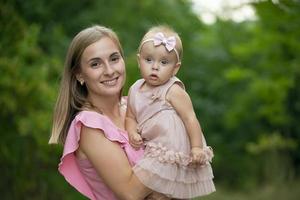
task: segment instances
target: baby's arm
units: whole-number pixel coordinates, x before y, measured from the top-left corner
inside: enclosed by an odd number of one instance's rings
[[[185,90],[177,84],[174,84],[170,89],[167,94],[166,98],[174,108],[178,114],[181,118],[184,124],[190,140],[191,147],[191,151],[193,158],[193,162],[205,163],[205,152],[203,151],[202,134],[203,134],[200,125],[193,108],[192,102],[189,96]]]
[[[142,137],[141,136],[137,131],[137,123],[134,115],[131,109],[129,104],[128,103],[127,107],[125,123],[125,127],[129,137],[129,141],[132,147],[136,148],[134,149],[139,149],[143,143]]]

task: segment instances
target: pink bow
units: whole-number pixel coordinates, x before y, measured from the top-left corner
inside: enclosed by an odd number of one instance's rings
[[[153,39],[154,43],[154,46],[159,46],[157,45],[163,44],[169,52],[174,49],[176,44],[176,40],[174,36],[168,37],[168,38],[164,36],[165,35],[161,32],[159,32],[155,34]]]

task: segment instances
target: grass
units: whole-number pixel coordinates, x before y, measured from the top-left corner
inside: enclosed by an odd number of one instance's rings
[[[193,200],[299,200],[300,198],[300,181],[296,181],[298,182],[288,183],[282,183],[279,185],[266,185],[260,188],[254,189],[247,191],[237,190],[233,190],[220,186],[216,185],[217,189],[217,191],[207,196],[203,197],[196,198]]]

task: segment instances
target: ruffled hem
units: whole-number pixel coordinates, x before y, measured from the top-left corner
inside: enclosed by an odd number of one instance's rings
[[[176,164],[161,163],[161,162],[154,158],[143,158],[135,165],[133,169],[134,171],[138,171],[139,168],[145,170],[145,173],[153,174],[157,174],[160,178],[165,179],[169,181],[173,181],[187,183],[187,184],[200,182],[213,179],[213,174],[211,166],[209,163],[204,165],[196,165],[184,166],[180,166]]]
[[[146,147],[144,156],[147,157],[156,158],[161,162],[163,163],[176,164],[183,166],[187,166],[191,163],[192,159],[192,157],[182,152],[177,152],[167,148],[160,143],[149,142]],[[205,163],[207,164],[212,161],[213,155],[214,157],[213,152],[211,147],[207,146],[203,147],[205,154]]]
[[[206,146],[204,148],[206,155],[206,163],[202,165],[191,165],[192,157],[186,153],[173,151],[164,146],[160,143],[149,142],[146,147],[144,157],[134,166],[133,171],[143,184],[155,191],[162,193],[170,197],[182,199],[192,198],[209,194],[215,191],[215,187],[213,181],[213,172],[210,163],[213,156],[213,152],[211,148]]]
[[[215,191],[215,187],[212,178],[208,178],[201,180],[191,181],[193,182],[186,181],[170,180],[148,170],[143,168],[138,164],[133,169],[135,173],[138,178],[144,185],[153,190],[166,195],[172,198],[184,199],[207,195]]]

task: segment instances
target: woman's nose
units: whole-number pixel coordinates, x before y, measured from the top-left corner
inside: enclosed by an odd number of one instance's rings
[[[113,66],[109,63],[105,63],[105,74],[109,75],[113,74],[115,70],[114,70]]]

